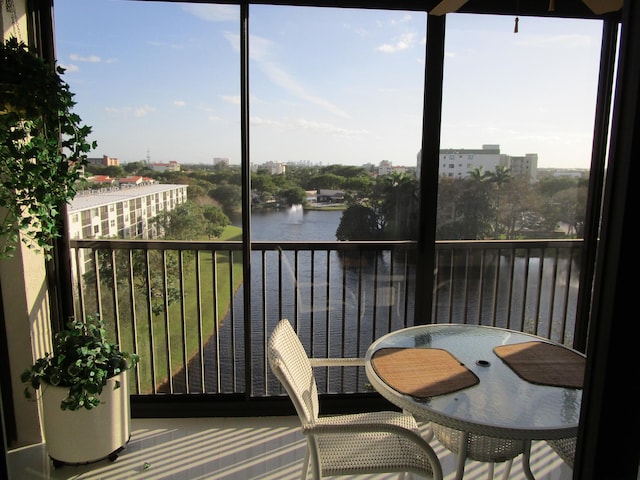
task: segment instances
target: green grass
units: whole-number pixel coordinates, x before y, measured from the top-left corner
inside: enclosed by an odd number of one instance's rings
[[[221,241],[242,241],[242,231],[241,227],[233,226],[231,225],[226,227],[219,239]]]
[[[234,285],[231,285],[230,265],[228,253],[217,253],[216,258],[216,294],[214,300],[213,277],[213,257],[208,251],[200,254],[200,273],[198,282],[194,255],[185,255],[185,259],[191,257],[190,261],[185,261],[183,277],[184,298],[168,307],[168,325],[164,313],[152,316],[153,340],[153,361],[156,374],[156,386],[161,384],[174,374],[193,357],[215,332],[216,322],[221,323],[229,310],[232,296],[242,284],[243,265],[241,252],[235,252],[232,268]],[[141,393],[152,393],[154,389],[151,365],[151,351],[147,300],[146,296],[136,300],[138,349],[140,357],[138,371]],[[240,227],[228,226],[217,241],[234,241],[242,239]],[[131,351],[133,347],[133,332],[123,332],[122,348]],[[179,276],[179,271],[167,273]],[[198,295],[197,284],[201,287]],[[123,297],[129,293],[124,291]],[[135,381],[132,374],[131,381]]]
[[[346,210],[347,206],[344,204],[339,204],[341,205],[321,206],[305,206],[304,210],[315,211],[341,211]]]

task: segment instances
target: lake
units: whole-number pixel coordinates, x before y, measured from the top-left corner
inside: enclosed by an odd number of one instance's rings
[[[332,210],[314,210],[302,211],[301,206],[295,206],[289,209],[252,212],[251,232],[254,241],[336,241],[335,234],[342,215],[342,211]],[[239,222],[234,222],[235,225],[240,226]]]

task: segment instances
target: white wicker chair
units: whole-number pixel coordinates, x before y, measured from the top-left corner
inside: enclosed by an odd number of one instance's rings
[[[318,392],[313,370],[314,366],[355,366],[364,364],[363,359],[309,359],[298,337],[288,320],[282,319],[271,333],[268,345],[268,356],[271,370],[284,386],[296,409],[307,441],[307,446],[301,478],[306,479],[310,463],[314,480],[333,475],[369,474],[398,472],[403,479],[406,472],[419,474],[428,479],[442,480],[443,476],[441,465],[435,452],[426,440],[421,437],[415,420],[411,415],[399,412],[387,411],[325,416],[319,416]]]
[[[547,442],[551,447],[566,464],[573,469],[574,465],[575,453],[577,437],[571,437],[567,438],[554,440],[547,440]]]

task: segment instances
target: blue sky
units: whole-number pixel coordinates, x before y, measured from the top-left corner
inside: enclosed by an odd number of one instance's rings
[[[212,163],[214,157],[228,157],[232,163],[240,163],[239,46],[239,7],[116,0],[56,0],[54,7],[58,63],[67,69],[64,78],[76,95],[76,111],[92,128],[99,147],[90,156],[110,155],[125,162],[149,159],[153,162]],[[259,164],[269,161],[359,165],[389,160],[395,165],[414,166],[420,146],[426,14],[413,12],[256,6],[250,7],[250,120],[251,162]],[[589,21],[519,18],[519,33],[513,33],[514,17],[448,15],[441,148],[481,148],[483,144],[500,144],[502,153],[511,155],[538,154],[540,167],[589,167],[601,31],[601,23]]]

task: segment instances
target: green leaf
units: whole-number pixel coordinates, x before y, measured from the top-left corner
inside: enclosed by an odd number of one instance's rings
[[[61,408],[66,410],[89,409],[97,407],[100,403],[99,395],[109,379],[120,373],[125,369],[135,367],[139,360],[138,355],[120,351],[118,345],[108,341],[103,321],[96,317],[88,317],[86,321],[72,320],[66,324],[66,329],[56,334],[53,341],[53,354],[48,353],[43,357],[35,361],[33,365],[22,373],[21,380],[29,385],[25,389],[31,395],[38,389],[42,381],[51,384],[69,387],[69,394],[61,403]],[[114,388],[120,388],[120,383],[116,382]]]
[[[5,209],[0,226],[0,258],[11,257],[19,242],[18,231],[22,236],[22,242],[28,247],[42,252],[47,259],[51,256],[52,240],[61,236],[60,206],[70,202],[76,193],[75,185],[79,178],[79,168],[86,164],[88,151],[97,147],[97,143],[87,139],[92,131],[73,110],[75,103],[68,84],[61,79],[64,69],[50,65],[34,53],[23,43],[12,37],[0,45],[0,82],[2,90],[3,113],[0,117],[0,176],[3,186],[0,190],[0,205]]]

